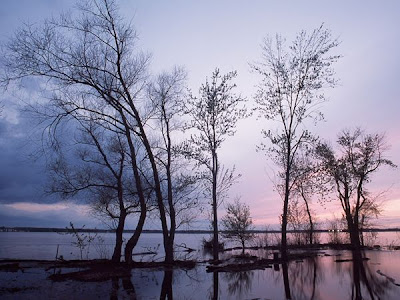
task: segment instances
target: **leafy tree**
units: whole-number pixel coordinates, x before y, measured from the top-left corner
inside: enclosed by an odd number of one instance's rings
[[[219,205],[226,193],[237,177],[234,173],[234,169],[223,169],[219,161],[218,152],[226,138],[235,134],[236,125],[239,120],[247,116],[247,111],[243,104],[246,100],[233,92],[236,85],[230,82],[237,76],[237,72],[230,72],[222,76],[219,69],[215,69],[210,80],[207,80],[200,88],[198,97],[191,95],[187,101],[186,106],[186,114],[191,117],[191,122],[188,127],[196,130],[191,136],[189,141],[182,150],[186,156],[196,160],[196,166],[205,170],[198,173],[198,176],[205,181],[206,189],[211,197],[211,201],[213,221],[213,257],[216,262],[218,259],[218,221],[217,210]]]
[[[253,229],[253,224],[252,219],[250,215],[250,211],[249,206],[244,203],[241,203],[238,198],[232,203],[228,203],[226,209],[227,213],[222,219],[223,228],[227,231],[224,235],[228,238],[232,240],[239,241],[242,246],[242,252],[244,255],[245,246],[245,242],[250,240],[253,238],[253,234],[248,231]]]
[[[377,202],[373,203],[374,199],[368,191],[366,186],[371,180],[371,176],[383,166],[395,167],[394,163],[385,157],[386,146],[384,136],[380,134],[367,134],[358,128],[353,131],[345,130],[339,135],[338,139],[339,151],[335,152],[328,144],[322,143],[318,146],[317,150],[324,172],[331,178],[330,183],[334,186],[345,217],[352,246],[356,249],[360,249],[360,229],[362,221],[362,215],[375,212]]]
[[[322,103],[326,101],[323,91],[325,87],[335,85],[334,73],[332,65],[340,57],[329,53],[338,45],[338,41],[332,38],[330,31],[325,29],[321,26],[309,34],[304,31],[300,32],[290,46],[286,48],[285,41],[281,36],[277,35],[275,40],[265,39],[262,48],[262,61],[252,66],[253,70],[262,76],[255,99],[260,117],[278,122],[279,126],[277,130],[263,130],[263,137],[269,141],[269,145],[262,143],[259,149],[266,151],[281,169],[279,176],[282,181],[283,212],[282,217],[282,237],[281,250],[283,259],[287,259],[287,242],[286,238],[288,209],[294,184],[293,166],[300,152],[307,150],[308,144],[314,142],[315,138],[306,127],[307,119],[316,122],[322,118],[319,108]]]

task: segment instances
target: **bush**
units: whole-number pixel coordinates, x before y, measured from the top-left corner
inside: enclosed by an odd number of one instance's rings
[[[214,241],[212,237],[210,240],[206,240],[204,237],[202,243],[203,244],[203,248],[207,250],[211,250],[213,249],[213,245]],[[218,242],[219,246],[218,248],[220,251],[224,249],[224,243],[222,242]]]

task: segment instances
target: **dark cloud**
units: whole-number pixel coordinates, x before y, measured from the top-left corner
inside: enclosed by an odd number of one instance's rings
[[[22,122],[18,124],[11,124],[3,119],[0,119],[0,203],[7,203],[29,201],[49,202],[54,200],[54,198],[45,197],[43,192],[46,180],[46,174],[44,171],[44,165],[42,159],[31,160],[30,156],[35,150],[36,145],[33,145],[29,138],[29,135],[33,136],[28,121]]]

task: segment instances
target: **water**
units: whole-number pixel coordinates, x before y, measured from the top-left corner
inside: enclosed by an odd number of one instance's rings
[[[80,248],[73,244],[76,240],[73,235],[50,232],[0,232],[0,259],[39,259],[50,260],[55,259],[58,250],[58,256],[62,255],[64,259],[80,259]],[[207,259],[209,256],[201,251],[203,239],[210,239],[210,234],[184,234],[178,233],[175,240],[176,248],[176,256],[183,259],[192,258],[203,258]],[[115,236],[113,233],[102,233],[96,234],[80,233],[87,236],[94,237],[93,241],[82,250],[82,259],[111,258],[112,254]],[[149,257],[149,255],[137,255],[135,260],[161,260],[164,255],[161,233],[143,233],[140,238],[134,253],[157,252],[157,255]],[[375,237],[371,237],[369,232],[365,239],[367,245],[373,246],[377,244],[383,246],[400,245],[400,232],[381,232]],[[258,234],[248,246],[263,245],[266,243],[273,244],[279,239],[279,234]],[[325,243],[332,239],[331,234],[325,233],[321,233],[319,237],[320,241]],[[188,257],[183,247],[178,247],[181,245],[198,250]],[[225,240],[225,247],[239,246],[238,244]],[[338,237],[342,240],[346,239],[345,233],[340,233]],[[131,234],[124,234],[124,241],[128,240]],[[296,236],[288,234],[289,240],[295,240]]]
[[[56,255],[61,256],[65,259],[80,259],[80,249],[76,244],[76,238],[70,234],[63,234],[52,232],[0,232],[0,259],[35,259],[50,260],[55,259]],[[79,234],[92,237],[94,240],[86,245],[82,252],[82,259],[111,258],[113,250],[115,235],[112,233],[102,233],[96,234],[90,233],[81,233]],[[137,254],[149,252],[157,252],[157,256],[152,256],[151,259],[160,260],[164,255],[162,240],[162,234],[158,233],[143,233],[140,238],[134,252]],[[183,249],[180,245],[196,249],[201,249],[202,242],[203,238],[208,237],[208,235],[196,234],[177,234],[175,241],[178,257],[183,254]],[[137,255],[136,260],[144,259],[149,255]],[[130,238],[131,234],[124,234],[123,238],[126,242]]]
[[[175,299],[286,299],[289,291],[292,299],[379,299],[396,300],[400,299],[400,265],[400,251],[374,250],[365,251],[362,255],[370,259],[365,261],[345,261],[353,258],[353,253],[349,251],[324,250],[316,252],[316,257],[290,262],[287,266],[279,265],[264,269],[230,273],[226,272],[214,273],[206,273],[206,263],[201,263],[191,270],[133,269],[130,278],[117,278],[104,282],[52,282],[44,279],[51,273],[47,270],[33,268],[23,272],[0,272],[0,286],[12,287],[17,284],[25,284],[27,288],[20,293],[21,299],[28,299],[36,295],[43,295],[43,298],[73,299],[86,299],[109,298],[129,299],[135,295],[137,299],[158,299],[167,293]],[[80,251],[70,244],[74,241],[73,236],[48,233],[0,232],[0,258],[54,259],[58,248],[58,255],[62,255],[67,259],[80,257]],[[209,238],[209,235],[195,234],[178,234],[175,242],[197,250],[189,255],[181,251],[176,252],[177,258],[208,258],[200,249],[203,238]],[[161,260],[163,256],[161,241],[161,234],[143,234],[135,252],[157,251],[157,256],[150,255],[151,259]],[[88,252],[84,251],[83,255],[94,258],[104,255],[107,249],[111,256],[114,234],[101,234],[102,242],[95,239]],[[383,245],[398,243],[398,233],[380,233],[373,243]],[[136,255],[134,260],[149,260],[149,255]],[[14,294],[0,293],[2,299],[13,299]],[[265,257],[272,253],[259,250],[257,254]],[[227,258],[232,252],[223,253],[223,258]],[[320,238],[329,239],[328,235]],[[346,260],[338,263],[337,259]],[[259,235],[260,240],[264,237]]]

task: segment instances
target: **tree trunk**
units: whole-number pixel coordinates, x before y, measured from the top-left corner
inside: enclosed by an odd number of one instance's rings
[[[241,241],[242,245],[242,255],[244,255],[245,251],[245,241],[243,240]]]
[[[353,217],[348,215],[346,218],[347,219],[348,229],[350,237],[351,247],[355,250],[359,250],[360,248],[360,242],[358,224],[357,226],[355,221],[354,223]]]
[[[311,245],[313,244],[313,240],[314,226],[310,209],[309,208],[308,201],[306,199],[304,194],[302,192],[302,196],[306,206],[306,210],[308,215],[310,227],[309,236],[309,244]]]
[[[170,237],[168,237],[166,242],[165,245],[165,262],[171,264],[174,262],[174,249],[173,247],[174,243],[174,239]]]
[[[282,260],[286,261],[287,259],[287,224],[288,204],[289,199],[288,186],[288,179],[287,182],[287,190],[285,193],[284,206],[283,208],[281,234],[281,256]]]
[[[125,247],[125,262],[127,263],[131,263],[132,261],[132,256],[133,250],[136,245],[138,241],[143,228],[146,217],[147,209],[146,207],[141,207],[141,211],[140,215],[139,220],[134,233],[130,239],[128,241]]]
[[[288,138],[288,143],[287,147],[288,147],[287,151],[285,177],[285,185],[284,204],[282,218],[282,229],[281,240],[281,256],[282,260],[287,261],[287,218],[288,212],[289,194],[290,172],[291,147],[290,138]]]
[[[125,211],[121,211],[118,221],[118,225],[116,229],[116,241],[113,254],[112,257],[112,261],[115,262],[120,262],[121,260],[121,253],[123,241],[123,232],[125,223],[126,215]]]
[[[174,259],[174,242],[176,226],[176,215],[173,198],[173,183],[171,170],[172,160],[172,155],[170,131],[169,122],[164,109],[164,120],[166,125],[167,149],[167,163],[166,168],[168,187],[168,201],[170,224],[170,228],[169,232],[164,233],[164,237],[167,241],[165,249],[165,263],[173,263]]]
[[[213,259],[216,263],[219,259],[219,247],[218,234],[218,230],[217,203],[217,185],[218,163],[217,154],[214,149],[213,154],[213,172],[212,177],[213,175],[212,188],[212,194],[213,222]]]
[[[364,230],[363,232],[364,228],[365,220],[365,215],[363,214],[361,218],[359,234],[360,236],[360,240],[361,246],[365,246],[364,239]]]
[[[129,148],[131,157],[132,170],[134,174],[135,184],[139,200],[141,210],[137,226],[134,233],[128,241],[125,247],[125,252],[124,254],[126,263],[132,263],[132,254],[133,250],[137,243],[143,228],[147,213],[147,208],[146,201],[142,184],[141,177],[139,173],[139,168],[137,164],[137,159],[135,146],[132,139],[131,135],[131,131],[125,116],[120,109],[120,114],[122,118],[125,128],[125,134],[127,138]]]

